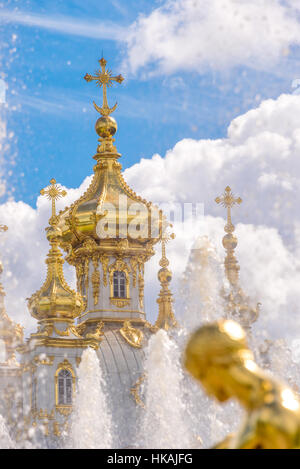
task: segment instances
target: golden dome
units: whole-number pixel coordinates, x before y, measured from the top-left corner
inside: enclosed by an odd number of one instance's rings
[[[117,160],[120,156],[114,144],[114,135],[117,129],[117,122],[109,115],[116,109],[117,103],[110,109],[107,101],[106,88],[110,86],[115,82],[120,83],[124,80],[121,75],[113,77],[111,72],[106,69],[106,60],[102,58],[99,62],[102,69],[95,72],[95,77],[87,73],[84,78],[88,82],[95,81],[103,90],[103,103],[101,107],[94,103],[94,107],[102,116],[96,122],[95,129],[100,138],[96,154],[94,158],[97,162],[94,168],[94,177],[86,192],[75,202],[59,214],[59,221],[58,225],[62,233],[61,240],[61,246],[69,251],[68,261],[72,263],[70,256],[80,254],[78,250],[85,246],[99,251],[110,250],[115,247],[131,250],[133,254],[143,251],[143,255],[150,256],[154,253],[152,247],[159,239],[161,232],[161,214],[158,208],[137,195],[125,182],[121,173],[121,165]]]
[[[83,300],[80,294],[71,289],[65,281],[62,266],[64,262],[62,255],[57,245],[58,241],[52,241],[52,246],[48,254],[46,261],[48,268],[46,280],[40,290],[32,295],[28,302],[28,307],[30,312],[33,317],[39,320],[57,318],[75,319],[83,310]]]
[[[47,268],[47,277],[40,290],[33,294],[28,301],[28,307],[32,316],[39,320],[60,318],[73,319],[79,315],[82,311],[84,306],[84,301],[80,294],[71,289],[66,282],[64,276],[62,267],[64,262],[59,247],[59,243],[61,232],[57,225],[58,219],[55,212],[55,200],[67,194],[56,185],[56,181],[52,178],[51,185],[46,191],[44,188],[41,192],[42,195],[47,195],[52,201],[52,215],[49,221],[50,226],[46,228],[47,236],[51,246],[46,260]]]
[[[59,226],[62,232],[62,245],[70,244],[74,250],[87,240],[92,238],[97,244],[110,245],[114,242],[128,243],[131,247],[135,246],[140,247],[148,243],[148,248],[159,240],[160,214],[159,209],[135,194],[129,187],[124,180],[121,173],[121,165],[114,158],[105,160],[101,159],[94,168],[95,172],[92,182],[83,196],[68,208],[59,214],[60,218]]]

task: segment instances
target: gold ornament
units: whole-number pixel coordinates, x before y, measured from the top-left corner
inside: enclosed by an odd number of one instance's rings
[[[167,330],[178,325],[174,314],[172,305],[173,301],[172,293],[169,288],[169,284],[172,278],[172,272],[168,269],[169,261],[166,256],[166,244],[170,239],[174,239],[175,235],[174,234],[170,234],[165,230],[161,238],[162,251],[162,255],[161,259],[159,263],[161,267],[158,273],[158,278],[161,284],[161,288],[157,302],[159,306],[159,311],[157,319],[155,323],[156,327]]]
[[[100,274],[99,271],[95,269],[92,275],[91,279],[93,291],[94,305],[95,306],[98,304],[99,298],[100,278]]]
[[[135,289],[136,285],[137,271],[138,259],[135,257],[131,257],[130,260],[131,269],[132,273],[133,282],[133,286]]]
[[[107,102],[107,87],[111,87],[114,81],[120,84],[123,82],[124,78],[120,75],[114,77],[110,71],[106,70],[106,66],[107,62],[103,57],[99,62],[102,71],[98,70],[95,73],[95,77],[87,73],[84,78],[87,82],[96,81],[97,86],[103,87],[103,102],[102,107],[97,106],[96,102],[93,102],[95,108],[102,116],[106,117],[110,115],[117,107],[117,103],[110,109]]]
[[[185,365],[187,369],[196,379],[200,381],[208,394],[214,396],[220,403],[232,398],[237,399],[247,412],[245,422],[236,434],[228,436],[224,441],[218,444],[215,448],[242,449],[300,449],[300,402],[298,396],[288,387],[284,384],[279,382],[255,363],[253,354],[248,347],[245,332],[239,324],[230,320],[223,320],[216,323],[208,324],[202,327],[192,334],[188,342],[185,353]]]
[[[145,409],[145,405],[140,395],[140,389],[146,377],[146,375],[144,374],[140,376],[140,377],[134,385],[130,390],[130,392],[133,396],[136,403],[138,405],[144,409]]]
[[[110,303],[119,308],[124,308],[126,306],[130,305],[130,301],[132,300],[128,299],[118,298],[110,297]]]
[[[43,356],[43,354],[35,356],[33,360],[33,364],[38,365],[43,365],[52,366],[54,361],[54,356]]]
[[[241,197],[235,198],[229,186],[227,186],[223,195],[215,199],[216,203],[220,204],[227,209],[227,222],[224,229],[227,234],[223,237],[223,245],[227,252],[225,260],[225,269],[228,280],[232,286],[238,284],[238,278],[239,266],[234,254],[234,251],[237,245],[237,238],[231,234],[235,231],[235,227],[232,223],[231,218],[231,210],[234,205],[243,203]]]
[[[133,328],[130,321],[124,321],[123,327],[119,331],[123,338],[132,346],[136,348],[140,348],[142,347],[142,343],[144,336],[143,332],[139,329]]]
[[[41,191],[41,195],[46,195],[52,202],[52,215],[48,222],[50,226],[46,229],[49,242],[51,247],[46,260],[47,267],[47,278],[40,290],[32,295],[28,302],[28,307],[31,315],[37,319],[42,320],[51,318],[52,321],[57,318],[75,319],[82,311],[84,303],[81,295],[70,288],[65,281],[62,267],[63,263],[62,255],[59,249],[59,240],[61,235],[61,231],[58,227],[58,218],[56,214],[55,201],[66,195],[66,192],[59,189],[54,179],[52,178],[50,187]]]
[[[107,256],[102,255],[100,258],[101,264],[102,264],[103,274],[103,283],[106,288],[107,284],[107,274],[109,259]]]
[[[96,329],[92,332],[87,333],[85,337],[88,339],[95,339],[100,341],[101,340],[103,335],[103,331],[104,323],[101,321],[100,320],[97,324]]]
[[[49,218],[49,223],[50,225],[54,225],[57,223],[58,219],[56,215],[56,209],[55,202],[61,198],[66,196],[67,194],[66,190],[61,190],[57,184],[56,185],[56,181],[54,178],[50,180],[50,184],[51,184],[48,188],[42,189],[40,192],[41,195],[46,195],[49,200],[51,200],[52,204],[52,215],[50,219]]]

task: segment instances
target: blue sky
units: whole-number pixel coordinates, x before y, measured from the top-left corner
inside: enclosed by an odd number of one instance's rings
[[[225,211],[213,202],[228,184],[244,203],[233,214],[239,243],[237,249],[242,284],[253,300],[264,304],[261,319],[280,336],[286,330],[299,335],[300,229],[299,207],[300,199],[300,99],[291,83],[300,78],[300,0],[164,0],[158,1],[110,0],[20,1],[12,0],[0,2],[0,76],[7,84],[7,103],[0,106],[0,193],[4,175],[7,185],[6,195],[0,201],[0,221],[10,228],[0,239],[7,307],[21,322],[29,320],[24,300],[41,286],[41,272],[45,272],[44,261],[48,246],[44,231],[49,215],[49,201],[37,196],[53,177],[68,188],[76,188],[60,203],[68,205],[84,188],[79,185],[92,171],[97,143],[94,125],[98,115],[91,102],[101,103],[101,93],[94,83],[85,83],[84,74],[95,72],[102,50],[114,75],[122,73],[126,81],[109,89],[109,105],[119,104],[114,114],[119,126],[116,139],[127,182],[142,196],[155,202],[204,203],[205,215],[202,231],[184,230],[174,224],[175,240],[167,246],[173,275],[173,293],[181,295],[178,286],[188,258],[194,234],[207,236],[219,250],[220,262],[225,258],[222,243]],[[159,253],[149,262],[146,286],[147,311],[152,319],[156,315],[159,284],[157,280]],[[7,122],[7,140],[4,145],[1,134],[3,120]],[[73,268],[64,264],[69,282],[73,279]],[[12,194],[18,203],[4,200]],[[162,156],[151,159],[156,152]]]
[[[15,199],[24,201],[34,206],[40,188],[46,186],[52,176],[67,187],[77,187],[87,175],[91,174],[97,142],[94,124],[98,116],[92,105],[92,101],[101,102],[102,97],[96,85],[82,80],[86,72],[93,73],[103,52],[111,70],[116,74],[122,73],[126,78],[122,85],[116,85],[109,90],[109,102],[111,106],[118,100],[118,109],[114,114],[119,128],[116,137],[117,146],[122,155],[123,169],[128,167],[144,158],[149,158],[155,153],[163,154],[183,138],[204,139],[214,139],[225,136],[230,120],[257,105],[264,99],[291,92],[291,80],[300,74],[298,49],[292,50],[285,62],[285,74],[280,67],[255,69],[242,64],[227,70],[219,70],[213,67],[202,72],[186,69],[184,64],[171,73],[148,74],[142,68],[136,71],[123,70],[127,55],[126,30],[142,15],[148,16],[164,2],[136,0],[107,0],[100,2],[95,0],[41,1],[28,0],[24,1],[4,1],[0,10],[0,34],[5,44],[2,55],[2,74],[7,84],[7,109],[3,111],[7,120],[8,130],[14,132],[10,153],[16,153],[15,166],[11,167],[8,160],[7,169],[8,188],[13,188]],[[20,20],[26,14],[30,15],[31,21]]]

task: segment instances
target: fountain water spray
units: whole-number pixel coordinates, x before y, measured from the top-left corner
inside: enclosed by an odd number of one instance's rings
[[[107,449],[112,448],[112,422],[110,413],[108,409],[105,387],[105,383],[102,372],[96,352],[89,347],[82,355],[82,359],[78,371],[78,384],[74,407],[74,413],[71,426],[71,442],[73,449]]]
[[[15,445],[12,440],[9,434],[8,430],[6,426],[5,421],[1,414],[0,415],[0,449],[14,449],[15,447]]]
[[[223,301],[220,294],[222,283],[221,263],[216,251],[206,235],[197,239],[192,247],[189,259],[182,280],[182,285],[181,298],[179,302],[184,312],[183,323],[190,331],[205,321],[212,321],[220,318],[223,314]]]
[[[182,368],[179,361],[179,350],[175,342],[168,335],[164,330],[159,330],[149,341],[147,352],[145,366],[146,379],[145,390],[145,409],[141,424],[142,442],[143,447],[150,448],[190,448],[190,433],[186,420],[186,412],[182,389],[182,383],[183,379]]]

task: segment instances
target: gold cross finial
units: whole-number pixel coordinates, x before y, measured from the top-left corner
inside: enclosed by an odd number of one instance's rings
[[[41,190],[40,193],[42,195],[46,195],[48,199],[52,201],[52,215],[50,219],[49,220],[50,225],[54,225],[57,221],[58,217],[56,215],[56,207],[55,202],[61,198],[67,195],[67,193],[65,190],[61,190],[59,186],[56,184],[56,180],[51,178],[50,183],[51,185],[46,188]]]
[[[4,232],[8,230],[8,227],[5,225],[0,225],[0,231]]]
[[[163,229],[161,236],[162,253],[162,257],[159,263],[160,267],[166,267],[170,264],[166,256],[166,245],[170,240],[175,238],[175,234],[174,233],[170,233],[168,230],[169,226],[171,229],[174,225],[170,224],[164,220],[165,224],[166,225],[162,227]]]
[[[234,230],[234,225],[232,224],[231,217],[231,209],[234,205],[242,203],[242,199],[239,197],[235,198],[234,194],[232,193],[231,189],[228,185],[222,195],[223,196],[218,197],[215,199],[216,203],[220,204],[226,208],[227,208],[227,223],[225,227],[225,231],[231,234]]]
[[[121,74],[117,76],[112,76],[112,72],[106,69],[107,62],[103,57],[99,61],[100,67],[101,65],[101,70],[97,70],[95,73],[95,77],[87,73],[84,78],[87,82],[96,81],[97,86],[103,86],[103,104],[100,108],[94,101],[93,103],[96,110],[103,116],[109,116],[113,112],[114,112],[117,106],[117,102],[112,108],[109,108],[107,100],[107,87],[111,87],[114,81],[121,84],[124,79]]]

